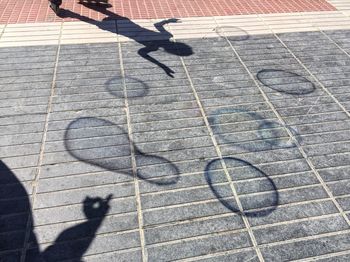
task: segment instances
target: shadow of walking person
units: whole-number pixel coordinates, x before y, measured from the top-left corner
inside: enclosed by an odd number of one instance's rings
[[[64,230],[56,239],[54,243],[41,252],[39,246],[34,230],[33,223],[33,217],[30,205],[30,198],[24,185],[18,179],[14,173],[9,169],[5,163],[0,160],[0,253],[0,261],[22,261],[31,262],[46,262],[67,260],[74,259],[74,261],[81,260],[84,254],[87,250],[95,237],[98,229],[101,225],[109,209],[109,205],[112,195],[107,196],[107,199],[86,197],[83,203],[83,211],[87,220],[84,222]],[[21,254],[17,250],[22,250]],[[29,237],[28,241],[25,240]]]
[[[175,18],[164,20],[154,24],[154,25],[158,32],[150,30],[139,25],[127,18],[116,14],[107,9],[112,5],[101,4],[103,5],[93,4],[82,2],[80,4],[90,9],[100,13],[106,16],[103,20],[109,20],[113,19],[118,20],[123,20],[128,26],[128,32],[118,31],[118,33],[127,37],[145,46],[139,50],[138,54],[145,59],[163,69],[168,76],[172,77],[175,72],[166,65],[149,55],[150,53],[162,49],[168,53],[179,56],[189,56],[193,54],[193,51],[191,47],[184,43],[178,42],[174,42],[169,39],[174,36],[163,27],[167,24],[179,22],[179,19],[175,19]],[[61,9],[59,16],[62,18],[71,18],[86,22],[95,25],[104,30],[114,32],[111,28],[105,27],[103,23],[82,15],[78,14],[66,9]],[[147,35],[147,39],[141,38],[137,35],[128,33],[129,32],[139,32],[142,34]],[[161,39],[163,40],[151,40],[154,39]]]

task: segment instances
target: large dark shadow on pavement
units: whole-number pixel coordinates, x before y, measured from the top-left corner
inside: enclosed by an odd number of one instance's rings
[[[25,257],[25,262],[48,262],[68,260],[80,261],[92,242],[109,209],[109,202],[112,196],[111,194],[105,199],[99,197],[95,198],[86,197],[83,203],[83,211],[86,217],[86,221],[63,231],[56,239],[54,243],[48,247],[43,251],[40,250],[36,236],[33,229],[33,217],[29,197],[25,188],[16,176],[4,162],[0,160],[0,235],[1,233],[0,245],[1,251],[17,249],[22,249],[25,243],[28,222],[30,223],[29,234],[30,247]],[[20,261],[11,254],[7,255],[1,255],[0,261]]]
[[[185,43],[169,41],[173,35],[166,30],[164,26],[169,23],[175,23],[179,21],[178,19],[167,19],[154,24],[158,32],[153,31],[142,27],[132,21],[126,17],[120,16],[108,10],[111,6],[107,4],[92,4],[81,2],[82,5],[88,8],[96,11],[106,16],[105,20],[122,20],[127,21],[130,32],[140,32],[140,34],[147,34],[148,39],[155,39],[164,38],[164,40],[149,41],[140,39],[137,35],[127,34],[127,32],[123,31],[118,32],[118,34],[123,34],[127,37],[145,46],[137,51],[140,56],[163,69],[168,76],[172,77],[175,72],[166,65],[149,55],[151,52],[155,52],[162,48],[165,52],[179,56],[189,56],[193,54],[193,49]],[[93,24],[104,30],[115,33],[112,30],[95,20],[85,16],[78,14],[66,9],[61,9],[59,16],[63,18],[71,18]]]
[[[250,217],[256,217],[267,216],[277,208],[279,201],[279,194],[276,186],[272,179],[268,177],[268,175],[247,161],[238,158],[230,157],[224,157],[221,159],[215,159],[208,163],[205,169],[205,178],[215,196],[225,207],[233,212]],[[229,199],[228,201],[227,197],[223,197],[220,192],[220,188],[214,184],[215,179],[213,178],[222,167],[222,160],[228,168],[240,166],[246,168],[247,173],[261,179],[258,183],[257,189],[262,190],[257,193],[264,193],[255,196],[254,200],[248,199],[245,201],[240,198],[240,200],[242,207],[242,211],[239,207],[235,200]],[[240,188],[244,188],[244,186],[240,186],[236,183],[234,186],[239,197],[240,194]],[[234,168],[229,170],[230,175],[234,181],[235,172]],[[260,210],[254,210],[254,209],[264,208]]]
[[[81,117],[71,122],[66,129],[64,139],[65,147],[69,154],[75,158],[86,163],[97,166],[107,170],[133,176],[131,155],[132,155],[131,149],[132,147],[138,169],[136,172],[137,177],[150,183],[158,185],[169,185],[177,183],[179,179],[179,171],[177,167],[167,159],[160,156],[142,153],[131,140],[130,142],[129,136],[124,130],[114,123],[104,119],[92,117]]]

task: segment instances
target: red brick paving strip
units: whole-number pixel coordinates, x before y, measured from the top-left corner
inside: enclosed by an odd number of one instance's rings
[[[176,17],[218,16],[245,14],[260,14],[275,13],[298,12],[325,11],[330,11],[337,10],[325,0],[110,0],[109,3],[113,6],[109,10],[118,15],[110,18],[117,18],[121,16],[133,19],[163,18]],[[55,16],[48,6],[48,0],[0,0],[0,24],[13,23],[54,22],[62,20]],[[61,7],[72,11],[81,15],[84,15],[96,20],[102,20],[105,16],[98,12],[87,8],[79,4],[79,0],[63,0],[64,4]],[[74,20],[71,17],[64,20]]]

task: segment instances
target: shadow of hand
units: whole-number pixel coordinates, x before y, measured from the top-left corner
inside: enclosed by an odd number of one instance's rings
[[[170,23],[181,23],[181,20],[176,18],[171,18],[166,20],[165,21],[165,22]]]
[[[87,219],[93,219],[93,218],[105,216],[109,209],[110,208],[109,203],[113,195],[111,194],[104,199],[99,197],[95,198],[86,197],[83,203],[83,210],[85,215]]]
[[[174,78],[174,75],[172,74],[176,73],[171,69],[168,67],[164,65],[164,67],[162,67],[166,74],[171,77]]]

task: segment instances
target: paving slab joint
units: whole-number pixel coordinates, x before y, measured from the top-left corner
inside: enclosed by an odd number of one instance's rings
[[[239,198],[231,177],[228,170],[224,160],[219,146],[209,122],[204,109],[194,85],[190,75],[189,71],[186,66],[184,59],[180,57],[181,62],[183,66],[195,98],[199,108],[200,108],[201,114],[204,122],[210,135],[211,139],[216,151],[217,155],[224,170],[226,178],[229,182],[232,193],[237,203],[239,209],[246,228],[247,228],[248,233],[253,245],[255,251],[256,251],[259,261],[263,262],[264,259],[258,245],[248,219],[244,213],[244,210]],[[174,37],[174,41],[176,42],[176,37]]]
[[[331,191],[326,184],[323,179],[320,175],[315,166],[311,160],[308,156],[299,142],[295,137],[295,136],[289,129],[285,128],[287,132],[295,144],[298,148],[298,149],[305,159],[317,178],[331,200],[338,210],[339,212],[348,224],[350,227],[350,221],[342,208],[333,195]],[[278,40],[286,49],[298,62],[309,74],[322,88],[326,93],[332,97],[335,101],[345,112],[349,117],[349,113],[328,90],[327,88],[323,86],[320,82],[297,57],[279,37],[276,33],[273,33]],[[276,115],[281,123],[285,126],[285,122],[270,101],[258,82],[254,78],[252,74],[248,71],[250,73],[253,80],[259,89],[269,105]]]
[[[50,114],[52,110],[53,98],[55,93],[55,89],[57,73],[59,59],[60,49],[60,43],[62,32],[63,22],[61,22],[59,39],[57,47],[55,65],[53,71],[53,75],[50,94],[48,102],[46,115],[44,128],[43,133],[40,150],[39,157],[36,169],[36,174],[35,174],[32,186],[33,186],[32,191],[33,192],[31,197],[32,199],[32,209],[34,209],[37,191],[38,191],[38,184],[40,177],[41,171],[41,167],[43,163],[44,158],[45,146],[49,124]],[[24,243],[23,247],[20,262],[26,262],[26,251],[30,248],[30,244],[29,240],[30,240],[33,223],[31,216],[29,214],[28,218],[25,236]]]
[[[121,73],[123,81],[123,91],[125,99],[124,100],[125,106],[125,110],[127,121],[127,125],[129,141],[130,150],[131,154],[132,170],[134,181],[137,210],[139,230],[142,259],[143,262],[148,262],[148,254],[145,241],[144,225],[143,220],[142,206],[140,190],[139,181],[137,174],[137,166],[136,161],[135,150],[133,142],[131,119],[129,108],[127,92],[127,88],[125,78],[125,72],[124,68],[122,50],[122,46],[120,42],[117,43],[118,46],[120,63],[121,69]],[[117,27],[117,22],[115,19],[115,23]],[[116,28],[117,32],[119,30]]]

